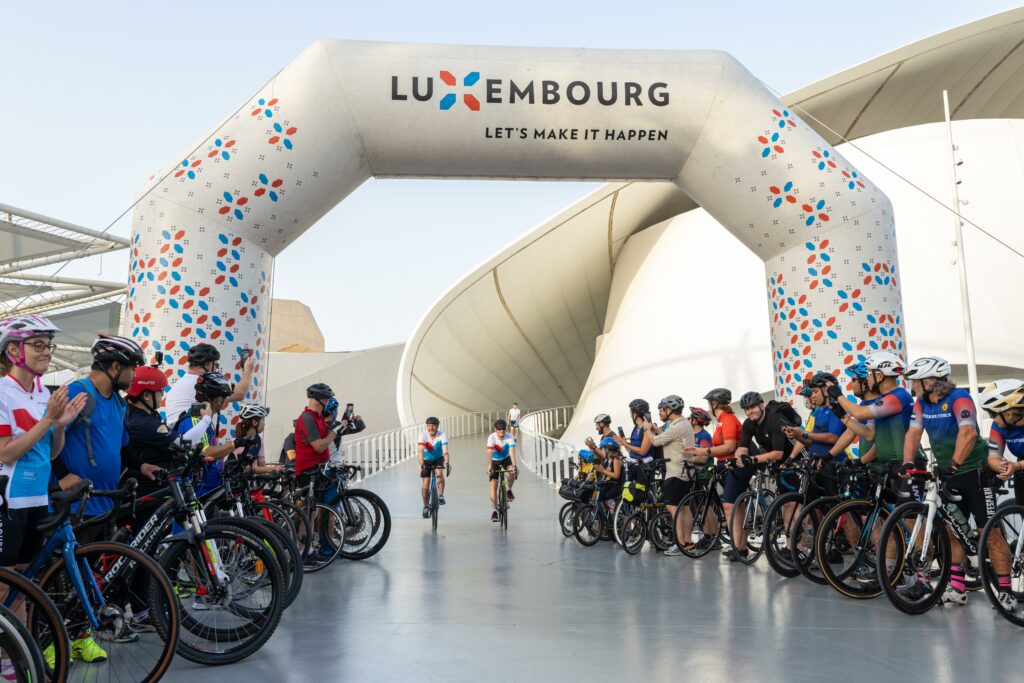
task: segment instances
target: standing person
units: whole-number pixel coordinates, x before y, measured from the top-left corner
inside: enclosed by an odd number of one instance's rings
[[[694,432],[694,447],[698,449],[704,449],[712,446],[712,437],[706,428],[712,421],[711,415],[701,407],[691,407],[688,419]]]
[[[297,424],[297,420],[292,420],[292,430],[285,437],[282,443],[279,458],[279,464],[283,466],[290,466],[294,467],[295,463],[296,453],[295,428]]]
[[[513,401],[512,408],[508,411],[507,418],[511,431],[517,439],[519,435],[519,425],[521,417],[521,411],[518,406],[518,403],[514,402]]]
[[[1001,458],[989,456],[989,445],[980,435],[975,404],[969,392],[950,381],[951,365],[940,357],[922,357],[911,363],[904,375],[910,381],[916,399],[904,446],[902,471],[912,469],[919,450],[923,434],[927,432],[939,476],[961,499],[953,503],[965,521],[973,515],[979,533],[995,510],[995,495],[991,486],[981,482],[979,467],[999,473],[1003,470]],[[943,603],[963,605],[967,602],[965,571],[963,565],[964,550],[947,527],[951,550],[950,582],[941,599]],[[1009,550],[1000,533],[990,534],[988,546],[993,569],[998,577],[1010,577]],[[901,590],[914,600],[932,592],[924,583],[926,579],[920,576],[914,585]]]
[[[327,402],[324,409],[323,415],[329,429],[336,434],[328,449],[329,453],[328,461],[333,468],[341,468],[343,464],[343,456],[342,441],[343,435],[357,433],[366,429],[361,417],[353,414],[347,408],[342,418],[338,420],[338,412],[340,405],[336,398],[332,396]]]
[[[676,395],[668,395],[658,403],[659,417],[665,424],[664,430],[648,422],[645,427],[653,445],[662,448],[665,462],[665,477],[662,498],[667,510],[673,519],[677,519],[675,514],[680,502],[692,489],[692,479],[686,470],[686,463],[694,460],[701,461],[706,459],[700,456],[695,457],[686,455],[686,450],[694,448],[694,438],[693,429],[688,420],[683,416],[684,402],[682,398]],[[676,537],[680,539],[688,538],[693,522],[685,508],[678,518]],[[678,545],[674,544],[665,551],[666,556],[674,556],[682,553]]]
[[[25,568],[42,549],[44,537],[35,527],[48,516],[48,488],[52,461],[63,447],[66,427],[77,417],[88,398],[81,394],[69,401],[67,387],[62,387],[51,394],[39,378],[48,371],[56,345],[52,341],[61,330],[45,317],[25,314],[0,321],[0,474],[8,480],[2,492],[5,508],[0,514],[0,566],[17,571]],[[89,636],[72,641],[72,658],[101,662],[107,655]],[[0,665],[0,675],[9,680],[15,680],[15,666],[4,652]],[[15,602],[13,610],[22,621],[26,621],[25,600]],[[8,587],[0,584],[0,603],[7,599]]]
[[[240,406],[238,415],[239,419],[235,429],[236,441],[244,441],[247,445],[235,447],[233,454],[237,456],[247,453],[254,458],[253,473],[258,474],[265,474],[279,472],[284,470],[284,466],[267,464],[266,459],[264,433],[269,408],[257,403],[245,403]]]
[[[213,345],[206,343],[198,343],[188,349],[188,369],[185,375],[175,381],[165,398],[166,419],[171,424],[176,424],[183,413],[188,412],[195,401],[195,386],[200,376],[206,373],[219,371],[220,352]],[[254,368],[254,357],[250,354],[245,360],[240,381],[234,388],[226,403],[230,404],[244,399],[250,387]]]
[[[220,487],[222,483],[223,460],[242,444],[236,443],[241,438],[221,440],[220,435],[221,413],[233,391],[233,386],[220,372],[210,372],[200,375],[195,385],[194,405],[175,423],[175,431],[182,435],[183,440],[187,435],[196,435],[200,424],[208,424],[205,430],[191,440],[205,460],[204,477],[196,490],[196,495],[201,496]]]
[[[806,430],[798,425],[785,425],[786,436],[797,440],[804,446],[808,455],[819,469],[826,462],[844,460],[846,455],[842,452],[832,456],[831,449],[839,440],[847,428],[829,406],[829,387],[837,385],[836,377],[829,372],[818,372],[810,379],[808,399],[812,407],[813,425]],[[832,495],[832,491],[825,494]]]
[[[487,471],[490,482],[490,500],[492,507],[491,522],[499,521],[497,509],[497,482],[499,469],[507,469],[511,470],[507,479],[507,495],[510,502],[515,500],[512,489],[517,471],[515,438],[507,432],[507,424],[504,420],[500,419],[494,422],[494,431],[488,436],[487,445],[489,460]]]
[[[127,405],[119,393],[131,387],[136,369],[145,363],[143,351],[134,341],[126,338],[100,334],[91,347],[93,362],[88,376],[69,385],[69,397],[86,394],[86,404],[78,418],[68,426],[59,463],[54,462],[54,473],[62,489],[68,489],[83,479],[91,480],[96,489],[109,490],[117,488],[122,470],[121,450],[129,443],[126,422]],[[113,529],[113,521],[105,525],[88,528],[77,534],[80,544],[107,538]],[[114,502],[108,498],[92,497],[85,504],[84,517],[93,517],[113,509]]]
[[[841,420],[847,429],[830,451],[830,456],[834,457],[844,453],[856,440],[858,444],[858,460],[862,463],[869,463],[875,459],[874,445],[875,429],[873,420],[861,420],[855,419],[840,409],[838,413],[842,415]],[[852,379],[852,392],[862,407],[871,405],[879,396],[869,385],[869,372],[864,362],[860,361],[848,367],[845,372]],[[830,405],[830,409],[836,414],[835,408]]]
[[[295,431],[296,459],[296,475],[300,477],[329,460],[329,447],[343,426],[339,423],[336,432],[329,429],[323,414],[328,402],[335,395],[331,387],[323,383],[315,383],[307,388],[308,403],[296,422]],[[305,478],[308,484],[308,474]]]
[[[421,481],[421,496],[424,504],[423,513],[423,519],[430,518],[429,501],[429,483],[432,470],[437,467],[443,465],[444,469],[437,470],[436,475],[439,500],[440,505],[446,505],[444,494],[445,488],[445,473],[450,474],[451,470],[447,435],[440,428],[440,420],[435,417],[428,417],[425,423],[424,431],[420,433],[418,441],[418,451]]]
[[[653,459],[653,438],[646,428],[645,424],[650,424],[651,416],[649,403],[643,399],[635,399],[628,404],[633,427],[628,443],[622,436],[615,434],[613,436],[622,448],[627,451],[632,461],[647,463]]]

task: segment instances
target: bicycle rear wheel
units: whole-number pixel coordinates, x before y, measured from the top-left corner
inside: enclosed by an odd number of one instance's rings
[[[83,596],[75,588],[75,581],[62,558],[48,565],[38,577],[39,586],[50,596],[63,617],[72,640],[77,642],[89,638],[106,654],[106,660],[83,667],[74,667],[69,673],[68,681],[107,679],[112,680],[157,681],[166,673],[174,655],[180,624],[178,602],[167,575],[153,559],[130,546],[113,542],[97,542],[78,547],[73,555],[88,595]],[[142,616],[145,611],[156,625],[162,623],[154,632],[137,634],[135,640],[129,626],[130,617]],[[99,629],[93,629],[87,615],[91,610],[99,620]]]
[[[840,500],[837,496],[818,499],[802,507],[790,527],[791,539],[790,551],[793,564],[802,576],[816,584],[823,585],[829,583],[823,575],[815,550],[815,541],[817,537],[823,515]],[[829,553],[836,554],[841,552],[838,548],[832,548]]]
[[[262,539],[272,551],[282,570],[285,582],[285,608],[291,605],[297,597],[301,589],[303,581],[303,557],[300,549],[284,530],[261,516],[245,518],[231,517],[221,517],[211,521],[207,525],[223,525],[240,527]]]
[[[899,610],[912,615],[922,614],[937,604],[949,582],[951,567],[951,548],[943,520],[937,515],[931,519],[931,532],[926,536],[927,507],[924,503],[910,502],[897,507],[883,525],[878,539],[879,559],[877,570],[878,579],[890,601]],[[887,567],[891,567],[903,566],[897,581],[886,580]]]
[[[789,530],[803,500],[802,494],[795,492],[791,492],[777,496],[767,510],[766,515],[763,546],[765,555],[771,567],[780,575],[786,578],[792,578],[799,575],[799,571],[794,564],[790,550],[790,535]]]
[[[67,680],[70,661],[70,640],[62,617],[56,605],[42,589],[23,575],[5,568],[0,568],[0,584],[7,586],[9,592],[5,605],[13,610],[24,604],[25,620],[33,640],[38,643],[41,650],[45,651],[52,648],[54,665],[52,669],[47,662],[42,680],[55,682]]]
[[[371,491],[363,489],[349,489],[335,504],[335,508],[340,516],[344,526],[344,544],[340,552],[342,558],[352,560],[364,560],[380,552],[389,540],[392,523],[389,509],[383,499]]]
[[[27,628],[13,612],[5,607],[0,606],[0,649],[3,653],[5,663],[11,667],[10,679],[20,683],[34,683],[47,679],[47,668],[41,648]]]
[[[1001,505],[987,523],[980,536],[978,554],[979,566],[983,579],[983,587],[994,609],[1006,620],[1020,627],[1024,627],[1024,506],[1012,504],[1006,506]],[[988,547],[990,541],[997,533],[1007,545],[1010,564],[1009,587],[999,587],[991,553]]]
[[[647,527],[647,536],[655,550],[659,552],[663,552],[675,543],[675,533],[673,527],[673,516],[663,507],[654,510]]]
[[[726,525],[724,511],[715,498],[711,497],[703,490],[696,490],[686,495],[677,508],[672,523],[673,534],[675,542],[683,554],[695,559],[705,556],[713,550],[716,540],[721,540]],[[690,538],[686,540],[679,538],[676,533],[680,526],[682,516],[688,513],[690,521],[689,526]],[[688,526],[683,524],[684,529]]]
[[[876,541],[882,526],[889,516],[888,509],[880,506],[876,512],[874,501],[856,499],[841,502],[826,513],[821,522],[815,541],[815,555],[823,576],[828,584],[843,595],[855,599],[871,599],[884,592],[878,581]],[[899,575],[900,567],[895,565],[890,573],[890,579],[894,580]]]
[[[576,503],[570,501],[562,505],[559,512],[559,521],[560,529],[564,536],[568,538],[573,536],[573,522]]]
[[[579,543],[587,547],[592,546],[599,542],[606,526],[604,516],[594,504],[589,504],[577,510],[574,521],[574,536]]]
[[[748,490],[739,497],[734,504],[730,519],[730,528],[734,528],[738,520],[737,515],[744,514],[742,526],[747,535],[747,556],[737,555],[738,561],[746,565],[753,565],[764,552],[764,537],[765,517],[767,510],[767,505],[759,491]]]
[[[628,517],[622,525],[621,538],[620,544],[628,554],[634,555],[640,552],[646,540],[646,525],[643,513],[637,512]]]
[[[623,544],[621,533],[624,524],[627,519],[639,510],[639,506],[635,503],[620,499],[616,507],[612,520],[612,531],[615,542],[621,545]]]
[[[346,523],[336,508],[322,504],[317,504],[314,509],[313,518],[313,526],[317,533],[310,552],[304,559],[304,571],[308,573],[319,571],[330,565],[342,553],[346,538]]]

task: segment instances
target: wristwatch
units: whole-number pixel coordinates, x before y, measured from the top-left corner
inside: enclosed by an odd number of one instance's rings
[[[709,458],[712,455],[711,450],[712,450],[711,447],[707,447],[706,450],[706,454]]]

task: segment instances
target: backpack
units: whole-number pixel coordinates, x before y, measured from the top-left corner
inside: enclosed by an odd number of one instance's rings
[[[73,429],[84,426],[85,443],[88,460],[91,466],[96,467],[97,463],[95,459],[91,436],[92,421],[91,416],[95,409],[97,398],[97,389],[87,377],[72,383],[81,384],[87,395],[86,402],[79,414],[68,428]],[[127,431],[125,404],[116,391],[113,395],[117,397],[121,408],[122,421]]]
[[[798,426],[802,424],[802,419],[792,405],[787,402],[774,400],[770,400],[766,405],[765,409],[766,413],[766,419],[770,419],[777,415],[781,419],[783,423],[789,426]]]

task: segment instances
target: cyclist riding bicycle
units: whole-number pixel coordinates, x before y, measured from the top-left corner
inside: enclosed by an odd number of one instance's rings
[[[486,446],[489,458],[487,473],[490,483],[490,500],[492,508],[491,522],[499,522],[497,507],[498,469],[511,470],[507,482],[507,495],[510,502],[516,500],[511,489],[517,472],[516,455],[516,442],[514,437],[507,432],[507,424],[505,420],[499,419],[494,422],[494,430],[488,437]]]
[[[954,504],[965,518],[973,516],[979,533],[995,510],[995,496],[991,486],[981,482],[979,468],[1002,472],[1000,459],[993,457],[989,462],[988,445],[979,434],[976,406],[968,391],[957,387],[950,379],[952,368],[946,360],[938,357],[923,357],[914,361],[903,375],[910,381],[916,399],[905,442],[902,472],[912,470],[919,451],[923,434],[927,432],[938,472],[952,490],[962,499]],[[942,602],[963,605],[967,602],[965,571],[963,565],[964,549],[951,535],[952,560],[949,585],[942,597]],[[1008,550],[1000,535],[990,537],[989,549],[997,575],[1010,576]],[[913,600],[932,591],[918,583],[907,589],[908,597]]]
[[[421,494],[424,505],[422,515],[425,520],[430,517],[429,502],[429,484],[432,470],[436,472],[438,495],[438,502],[441,506],[446,504],[444,495],[445,487],[445,475],[451,473],[448,438],[444,431],[440,431],[440,420],[436,417],[428,417],[425,423],[425,429],[420,434],[418,440],[418,452],[420,468],[421,484]],[[435,469],[443,465],[444,469]]]

